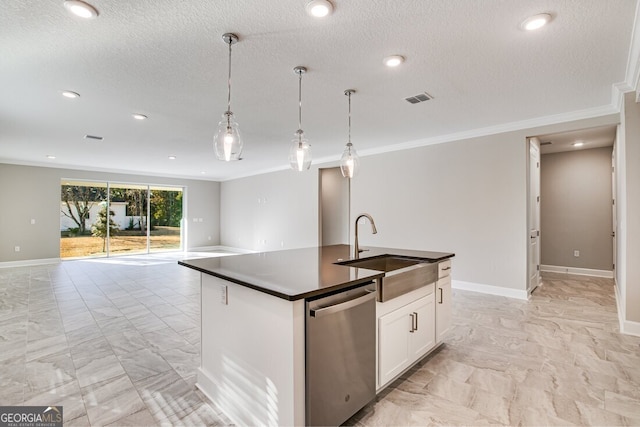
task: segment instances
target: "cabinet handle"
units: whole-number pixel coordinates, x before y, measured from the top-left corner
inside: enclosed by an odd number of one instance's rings
[[[418,330],[418,313],[416,312],[412,313],[414,314],[415,324],[415,329],[413,330]]]
[[[443,288],[441,288],[443,287],[439,288],[440,294],[440,299],[439,304],[442,304],[443,302]]]
[[[417,329],[415,328],[414,327],[415,320],[414,315],[415,313],[410,313],[411,321],[411,328],[409,332],[412,333]]]
[[[451,267],[443,267],[442,269],[443,271],[447,271],[451,269]]]

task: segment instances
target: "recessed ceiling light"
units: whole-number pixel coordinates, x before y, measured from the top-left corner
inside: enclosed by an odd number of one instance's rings
[[[53,155],[47,155],[46,158],[49,159],[54,159],[57,157]]]
[[[167,159],[171,160],[175,160],[177,157],[175,155],[171,155],[167,157],[169,158]]]
[[[306,6],[306,10],[309,15],[315,17],[320,18],[325,17],[331,14],[333,10],[333,4],[327,0],[313,0],[308,2]]]
[[[203,175],[207,173],[205,171],[201,171],[202,176]]]
[[[72,91],[62,91],[62,96],[66,97],[67,98],[79,98],[80,96],[81,95],[77,93]]]
[[[385,58],[384,57],[383,63],[388,67],[396,67],[403,63],[405,59],[403,56],[399,55],[393,55]]]
[[[572,144],[575,147],[580,147],[584,145],[584,142],[582,141],[576,141],[576,142]]]
[[[146,115],[137,113],[134,113],[133,115],[132,113],[132,117],[137,120],[144,120],[148,118]]]
[[[546,13],[541,13],[543,14],[538,14],[530,17],[526,19],[526,20],[522,22],[521,26],[524,30],[531,31],[536,30],[546,25],[551,19],[551,15]]]
[[[76,0],[65,0],[64,3],[64,7],[69,11],[75,15],[85,19],[92,19],[98,16],[98,11],[91,5],[82,1]]]

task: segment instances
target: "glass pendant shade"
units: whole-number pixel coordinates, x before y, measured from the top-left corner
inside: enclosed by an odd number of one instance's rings
[[[228,45],[228,74],[227,87],[228,91],[227,102],[227,110],[223,113],[222,118],[218,125],[217,131],[214,137],[214,149],[217,159],[223,161],[233,161],[240,160],[243,147],[243,142],[241,138],[238,125],[231,110],[231,65],[232,45],[238,42],[238,36],[232,33],[225,33],[222,37],[223,41]]]
[[[302,75],[308,70],[302,66],[298,66],[294,68],[294,72],[298,75],[299,80],[298,91],[299,95],[298,100],[298,129],[295,133],[295,137],[292,141],[289,153],[289,162],[291,167],[294,171],[301,172],[309,169],[312,161],[310,145],[305,137],[302,128]]]
[[[356,151],[351,142],[346,144],[346,145],[340,160],[340,166],[343,177],[349,178],[353,178],[357,173],[359,169],[359,165],[360,161]]]
[[[312,161],[311,149],[308,141],[304,137],[304,135],[300,130],[292,141],[289,154],[289,161],[292,169],[300,172],[309,169]]]
[[[351,142],[351,95],[357,92],[353,89],[348,89],[343,92],[348,98],[348,140],[340,160],[340,166],[343,177],[351,179],[356,175],[359,169],[360,161],[356,151]]]
[[[223,115],[223,119],[219,122],[216,134],[214,137],[214,147],[216,156],[219,160],[226,161],[232,161],[239,160],[242,153],[243,143],[240,134],[238,125],[235,121],[234,116],[232,112],[225,112]]]

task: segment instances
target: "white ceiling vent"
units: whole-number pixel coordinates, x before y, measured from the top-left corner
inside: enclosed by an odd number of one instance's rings
[[[433,99],[433,97],[424,91],[423,93],[418,94],[410,97],[405,98],[406,101],[412,104],[415,104]]]

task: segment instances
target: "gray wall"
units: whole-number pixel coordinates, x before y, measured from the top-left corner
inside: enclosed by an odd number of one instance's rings
[[[222,182],[221,189],[221,241],[223,245],[252,250],[266,251],[314,246],[319,244],[319,169],[312,166],[311,170],[303,172],[287,170]]]
[[[4,164],[0,164],[0,198],[2,205],[0,216],[0,262],[59,258],[60,220],[60,186],[62,178],[82,180],[98,180],[116,182],[167,185],[186,187],[186,237],[190,248],[220,244],[219,220],[219,200],[220,184],[217,182],[110,173]],[[14,246],[20,246],[21,252],[14,252]],[[193,222],[193,218],[202,218],[203,222]],[[35,219],[35,224],[31,225],[31,219]]]
[[[377,223],[378,234],[372,235],[365,229],[360,235],[360,244],[451,252],[456,253],[454,273],[455,280],[508,288],[525,289],[526,267],[526,173],[525,138],[507,134],[472,139],[367,157],[361,160],[363,167],[359,177],[352,184],[352,216],[362,212],[370,212]]]
[[[630,92],[625,95],[624,105],[622,115],[621,135],[618,140],[616,155],[618,159],[618,200],[622,201],[618,206],[619,245],[618,246],[620,275],[618,277],[618,284],[622,289],[625,320],[635,322],[635,333],[640,335],[640,294],[640,150],[640,104],[635,102],[635,92]]]
[[[612,147],[599,148],[548,154],[543,155],[541,159],[541,252],[543,265],[581,268],[611,271],[613,262],[612,237],[612,182],[611,161]],[[579,250],[579,257],[574,257],[574,250]]]

